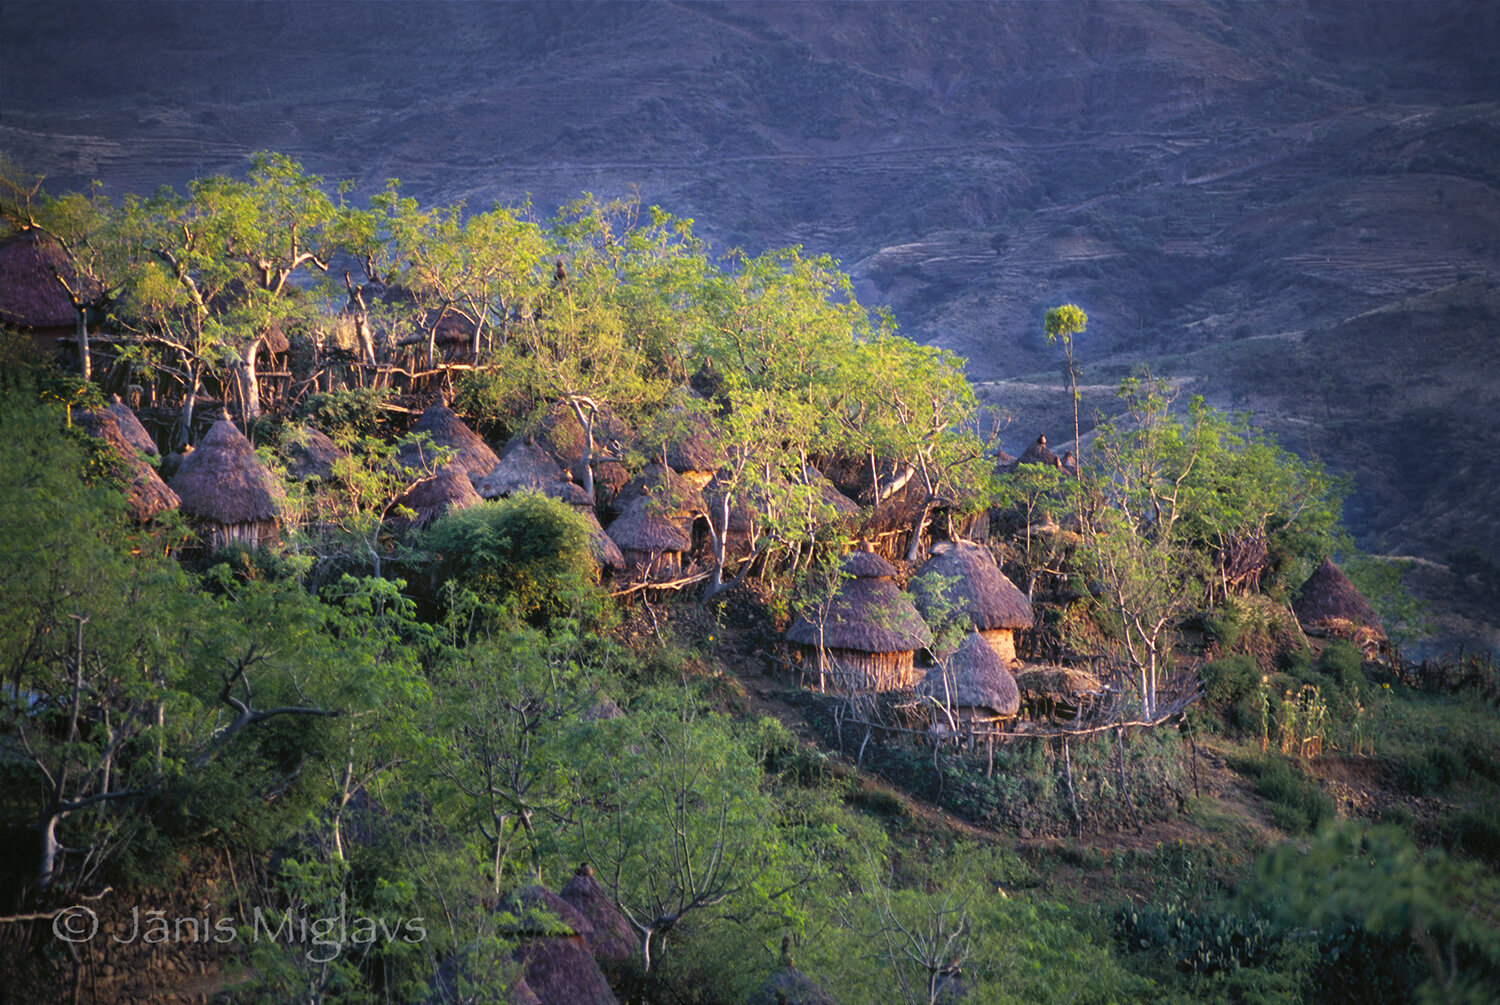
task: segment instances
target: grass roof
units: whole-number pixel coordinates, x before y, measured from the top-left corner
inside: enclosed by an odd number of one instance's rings
[[[248,440],[226,416],[217,421],[194,450],[183,457],[169,487],[180,497],[182,512],[228,526],[276,521],[279,517],[282,494],[279,484],[261,464]]]
[[[919,567],[911,585],[916,604],[925,617],[944,605],[954,609],[953,614],[966,616],[977,630],[1030,628],[1033,621],[1032,606],[1027,597],[1002,573],[988,549],[968,542],[941,542],[933,547],[933,556]],[[946,581],[940,588],[932,577],[940,577]]]

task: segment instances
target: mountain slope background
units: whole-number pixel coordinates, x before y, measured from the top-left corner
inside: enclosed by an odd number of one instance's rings
[[[1066,439],[1060,358],[1041,337],[1041,313],[1067,300],[1084,306],[1085,415],[1110,408],[1116,380],[1141,361],[1221,406],[1246,410],[1290,448],[1355,476],[1347,519],[1366,548],[1419,558],[1412,584],[1439,604],[1443,638],[1500,647],[1500,524],[1490,500],[1500,495],[1500,283],[1500,8],[1481,2],[1189,3],[636,4],[0,3],[0,149],[63,190],[98,179],[114,195],[242,169],[251,150],[274,148],[368,195],[394,176],[421,201],[531,202],[543,214],[582,192],[638,197],[692,218],[718,249],[796,244],[840,258],[866,303],[890,305],[907,334],[963,353],[982,395],[1012,419],[1001,440],[1014,453],[1042,430]]]

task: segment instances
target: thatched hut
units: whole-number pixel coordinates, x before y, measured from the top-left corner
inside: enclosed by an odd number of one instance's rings
[[[683,412],[680,417],[680,426],[662,443],[662,456],[666,465],[701,490],[712,478],[723,457],[714,441],[711,428],[707,418],[701,415]]]
[[[661,510],[685,521],[685,526],[690,528],[693,517],[705,511],[704,497],[700,487],[666,465],[659,458],[648,463],[640,472],[621,487],[613,502],[613,508],[616,513],[622,513],[642,497],[651,497]]]
[[[481,496],[487,499],[496,499],[521,491],[545,492],[546,488],[562,479],[564,472],[548,452],[533,442],[517,439],[507,445],[494,468],[483,478],[476,483],[476,488]]]
[[[1382,624],[1372,607],[1348,578],[1329,558],[1325,557],[1302,587],[1292,604],[1293,611],[1304,630],[1310,634],[1326,634],[1354,639],[1363,646],[1380,644],[1386,638]]]
[[[638,951],[637,934],[622,913],[616,908],[605,889],[595,877],[591,865],[583,863],[560,892],[561,898],[583,915],[593,930],[583,938],[597,961],[621,961],[634,959]]]
[[[570,473],[562,471],[562,480],[546,483],[541,489],[542,494],[562,501],[585,519],[589,525],[591,551],[596,562],[602,569],[619,570],[624,568],[626,563],[620,549],[598,520],[593,499],[583,488],[571,479]]]
[[[1061,467],[1060,458],[1048,448],[1046,436],[1043,432],[1016,460],[1016,465],[1031,464],[1049,467]]]
[[[124,465],[128,481],[126,485],[127,510],[134,521],[143,523],[166,511],[178,508],[180,500],[177,494],[162,481],[156,470],[142,454],[156,455],[156,448],[128,408],[121,403],[109,407],[81,412],[78,416],[79,425],[92,435],[105,441]],[[142,449],[143,440],[149,451]],[[121,410],[128,419],[122,418]]]
[[[313,478],[327,480],[332,477],[334,465],[339,461],[347,459],[348,454],[323,432],[311,426],[305,426],[295,429],[290,429],[283,434],[281,451],[287,462],[287,472],[299,481],[306,481]]]
[[[675,573],[681,569],[692,544],[691,537],[678,520],[661,508],[652,497],[637,497],[607,528],[607,533],[619,548],[626,567],[636,573],[648,576]]]
[[[74,273],[65,253],[55,239],[38,228],[24,228],[0,243],[0,323],[25,329],[50,349],[56,346],[59,339],[73,336],[77,331],[78,315],[57,275],[59,271],[71,282],[75,281]]]
[[[953,710],[960,722],[988,723],[1013,718],[1020,710],[1020,696],[1017,684],[1004,659],[977,632],[969,632],[947,660],[938,660],[915,689],[919,695],[938,701]]]
[[[409,518],[394,517],[392,524],[397,529],[422,529],[449,512],[469,508],[483,501],[465,474],[455,465],[450,464],[440,469],[433,475],[416,483],[396,501],[396,506],[413,511],[415,515]]]
[[[783,938],[780,965],[749,998],[746,1005],[837,1005],[836,999],[795,966],[790,954],[789,939]]]
[[[169,485],[181,500],[181,509],[200,530],[210,551],[239,541],[253,548],[277,541],[282,499],[282,488],[259,461],[250,443],[225,413],[194,450],[184,456]]]
[[[515,956],[522,965],[525,982],[542,1002],[554,1005],[618,1005],[618,1001],[588,947],[586,938],[593,933],[593,927],[579,911],[542,885],[535,884],[515,892],[500,908],[511,916],[496,929],[517,941]]]
[[[939,607],[948,607],[952,615],[965,618],[1005,662],[1017,659],[1013,632],[1032,628],[1033,616],[1031,602],[1001,571],[988,549],[971,542],[944,541],[933,546],[932,557],[919,568],[911,587],[918,609],[928,620]],[[949,581],[939,592],[936,581],[939,577]]]
[[[1057,665],[1022,666],[1014,672],[1014,679],[1021,696],[1021,702],[1033,719],[1075,718],[1102,695],[1104,687],[1095,675],[1084,669]]]
[[[440,404],[435,404],[424,411],[410,429],[410,433],[425,433],[435,446],[449,448],[457,452],[451,464],[462,471],[473,483],[481,480],[497,466],[499,460],[491,448],[450,409]],[[425,450],[418,445],[409,443],[401,449],[398,459],[403,466],[420,470],[432,468],[434,460],[430,448]]]
[[[918,678],[913,662],[915,651],[931,642],[929,630],[910,600],[894,583],[895,570],[887,561],[870,551],[856,551],[844,557],[843,568],[849,578],[842,582],[834,596],[819,610],[811,610],[798,617],[787,632],[788,641],[802,648],[805,657],[815,667],[822,651],[820,679],[831,678],[838,689],[847,691],[894,690],[913,687]]]
[[[133,410],[121,400],[120,395],[111,395],[111,403],[106,409],[115,419],[121,434],[134,451],[149,457],[159,457],[160,453],[155,441],[141,423]]]

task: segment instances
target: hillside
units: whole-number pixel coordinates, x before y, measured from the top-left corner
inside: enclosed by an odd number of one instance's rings
[[[63,188],[99,179],[116,193],[243,167],[248,152],[271,147],[370,193],[394,176],[422,200],[531,201],[543,212],[580,193],[630,194],[691,217],[718,248],[799,244],[840,257],[865,302],[888,303],[908,333],[967,355],[972,379],[991,381],[1056,370],[1038,325],[1044,307],[1074,300],[1090,313],[1080,355],[1109,380],[1139,360],[1203,381],[1220,402],[1252,405],[1258,420],[1358,479],[1351,521],[1365,546],[1445,563],[1468,548],[1491,587],[1500,548],[1488,519],[1486,459],[1500,452],[1500,431],[1467,415],[1495,386],[1481,349],[1493,338],[1491,301],[1435,292],[1493,272],[1500,257],[1500,69],[1491,57],[1500,29],[1496,8],[1468,3],[1296,3],[1244,4],[454,4],[3,4],[0,147]],[[996,385],[990,397],[1017,420],[1004,435],[1013,453],[1057,415],[1044,396]],[[1438,334],[1461,332],[1478,354],[1402,334],[1440,302]],[[1312,394],[1293,355],[1333,384]],[[1420,445],[1425,462],[1455,474],[1437,481],[1408,459]],[[1415,360],[1368,350],[1380,339],[1404,344]]]

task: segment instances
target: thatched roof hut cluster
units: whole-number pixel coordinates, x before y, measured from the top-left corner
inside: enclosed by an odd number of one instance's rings
[[[944,541],[933,546],[931,558],[919,567],[912,583],[912,591],[919,611],[931,622],[939,611],[946,609],[948,616],[966,620],[995,650],[998,656],[1007,661],[1016,660],[1014,632],[1032,628],[1033,613],[1030,601],[1001,571],[988,549],[967,541]]]
[[[429,525],[447,513],[466,509],[483,501],[464,472],[454,464],[439,469],[435,474],[416,483],[396,500],[396,507],[413,511],[414,515],[410,518],[396,517],[397,530],[409,528],[419,530]]]
[[[260,463],[250,443],[225,413],[193,451],[184,456],[169,485],[180,498],[182,511],[198,527],[210,551],[238,542],[253,548],[274,543],[278,537],[283,498],[280,485]]]
[[[125,466],[129,480],[126,487],[127,507],[132,519],[141,524],[164,512],[178,508],[181,499],[159,476],[156,469],[146,458],[159,456],[158,449],[133,412],[116,397],[111,406],[82,412],[78,416],[79,425],[92,435],[104,440]]]
[[[539,882],[515,892],[501,907],[509,917],[498,929],[517,942],[516,959],[522,965],[524,982],[541,1002],[559,1005],[618,1005],[618,1001],[589,946],[588,940],[595,932],[594,927],[579,910]]]

